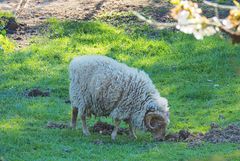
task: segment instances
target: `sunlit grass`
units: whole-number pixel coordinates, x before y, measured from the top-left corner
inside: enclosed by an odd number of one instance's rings
[[[24,119],[20,118],[17,116],[13,117],[15,118],[8,118],[0,123],[0,127],[3,131],[12,129],[17,130],[19,130],[21,128],[21,124],[24,124]]]
[[[186,143],[154,142],[151,138],[150,134],[138,131],[138,140],[132,140],[125,136],[119,136],[116,142],[112,142],[109,136],[104,136],[97,134],[87,137],[82,136],[81,129],[76,130],[64,129],[46,129],[47,121],[69,123],[71,116],[71,106],[64,102],[69,99],[68,92],[69,81],[68,76],[68,65],[71,60],[78,55],[93,54],[105,55],[142,70],[149,74],[161,95],[168,98],[170,106],[170,117],[171,121],[168,131],[175,132],[185,128],[193,132],[207,132],[212,121],[224,126],[230,123],[239,123],[240,108],[240,80],[239,76],[240,58],[240,47],[218,37],[219,36],[210,37],[202,41],[197,41],[191,36],[169,30],[158,31],[146,26],[130,26],[129,30],[124,31],[124,27],[117,27],[99,22],[74,22],[70,21],[62,22],[52,18],[49,22],[49,31],[44,36],[35,38],[32,45],[14,53],[12,49],[1,53],[0,94],[0,156],[7,160],[165,160],[207,160],[215,155],[228,160],[236,160],[238,156],[237,149],[239,145],[235,144],[211,144],[205,143],[201,146],[194,149],[189,148]],[[44,91],[50,91],[50,97],[42,97],[32,98],[26,97],[26,91],[37,87]],[[96,120],[92,117],[88,124],[93,125]],[[96,140],[101,140],[103,144],[95,144]],[[112,119],[104,119],[109,123]]]

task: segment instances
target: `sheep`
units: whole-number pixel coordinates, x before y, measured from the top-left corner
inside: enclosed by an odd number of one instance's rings
[[[90,135],[86,122],[86,116],[90,116],[92,114],[98,117],[105,116],[109,116],[113,118],[114,122],[114,129],[111,135],[112,140],[115,140],[119,126],[121,121],[124,121],[129,124],[129,130],[132,137],[136,138],[135,130],[138,129],[145,131],[150,131],[153,135],[153,139],[163,139],[164,137],[166,128],[169,123],[169,111],[168,102],[166,98],[160,96],[159,92],[156,89],[148,75],[144,72],[121,63],[117,62],[117,61],[105,56],[89,55],[75,57],[69,65],[70,81],[70,86],[69,91],[72,110],[72,127],[76,128],[77,115],[80,114],[82,122],[82,128],[83,134],[87,136]]]

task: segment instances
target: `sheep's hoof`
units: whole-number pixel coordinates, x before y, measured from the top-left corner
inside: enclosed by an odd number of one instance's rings
[[[111,138],[114,142],[116,139],[116,134],[111,133],[113,134],[111,134]]]
[[[89,131],[87,130],[82,132],[84,133],[83,134],[86,136],[90,136],[91,135]]]

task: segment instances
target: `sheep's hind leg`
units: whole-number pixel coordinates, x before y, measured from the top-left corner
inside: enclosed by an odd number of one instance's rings
[[[72,109],[72,124],[71,125],[74,130],[76,127],[77,118],[78,114],[78,108],[74,107]]]
[[[120,120],[116,119],[115,118],[115,122],[114,120],[115,124],[114,129],[111,135],[112,140],[115,140],[117,135],[117,132],[119,128],[119,126],[121,122]]]
[[[82,125],[83,134],[86,136],[89,136],[90,134],[90,133],[87,126],[86,121],[86,115],[82,114],[84,115],[81,115]]]

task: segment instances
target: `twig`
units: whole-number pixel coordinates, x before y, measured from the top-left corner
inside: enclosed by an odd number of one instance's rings
[[[148,19],[143,16],[137,12],[136,11],[132,11],[132,13],[142,21],[146,22],[147,23],[152,26],[157,27],[155,28],[162,29],[167,28],[174,27],[178,24],[176,23],[162,23],[154,21],[155,20]]]
[[[175,27],[178,25],[177,23],[163,23],[157,22],[153,20],[148,19],[143,16],[139,13],[135,11],[132,11],[132,13],[142,21],[143,21],[154,27],[159,28],[157,29],[161,29]],[[230,36],[232,40],[233,43],[240,43],[240,34],[239,32],[235,32],[231,30],[224,27],[221,23],[217,23],[213,21],[209,21],[207,25],[212,26],[218,27],[220,28],[222,32],[224,32]],[[182,26],[186,26],[200,24],[198,23],[188,23],[184,24],[180,24]]]
[[[203,3],[209,6],[222,9],[237,9],[239,8],[235,6],[223,5],[222,5],[215,3],[204,0]]]
[[[146,18],[139,13],[135,11],[132,11],[132,13],[142,21],[146,22],[147,23],[152,26],[157,27],[155,28],[161,29],[175,27],[178,25],[185,26],[196,25],[200,23],[191,23],[179,24],[175,22],[170,23],[166,23],[156,22],[155,20],[151,20]],[[213,26],[219,27],[220,25],[218,23],[212,22],[208,22],[208,25]]]
[[[231,37],[232,41],[233,44],[240,43],[240,32],[235,32],[222,26],[218,28],[222,29],[220,30],[222,31],[229,35]]]

